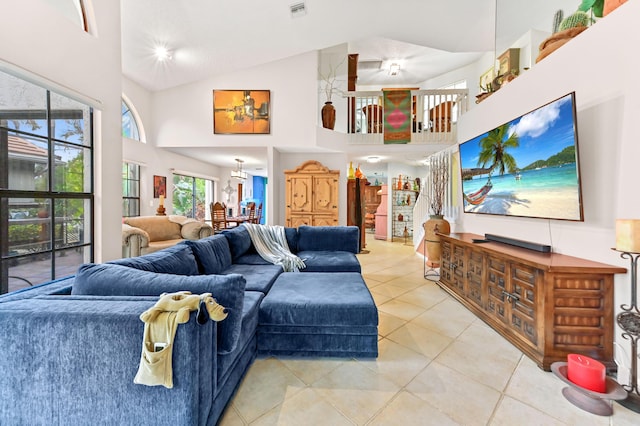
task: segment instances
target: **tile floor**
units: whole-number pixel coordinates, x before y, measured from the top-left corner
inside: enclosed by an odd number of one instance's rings
[[[221,421],[222,426],[249,425],[568,425],[640,425],[640,415],[614,403],[614,415],[610,417],[592,415],[573,406],[560,394],[564,384],[551,373],[540,370],[532,361],[430,281],[424,279],[422,261],[409,245],[375,240],[368,234],[367,248],[371,253],[359,255],[365,279],[379,308],[379,356],[376,360],[354,359],[256,359]]]

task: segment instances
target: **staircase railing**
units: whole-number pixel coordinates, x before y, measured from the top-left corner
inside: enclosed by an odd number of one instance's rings
[[[468,89],[446,89],[442,90],[412,90],[412,109],[411,114],[412,128],[411,143],[421,144],[451,142],[456,142],[457,121],[459,117],[468,110]],[[348,100],[348,142],[352,144],[383,144],[385,113],[383,102],[383,91],[356,91],[345,93]]]

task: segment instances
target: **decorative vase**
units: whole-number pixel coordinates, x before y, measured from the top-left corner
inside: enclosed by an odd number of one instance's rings
[[[423,225],[425,233],[424,239],[425,237],[427,256],[427,266],[434,268],[440,267],[441,257],[440,237],[437,233],[450,234],[450,225],[448,221],[444,219],[442,215],[430,215],[430,218]]]
[[[332,104],[332,102],[325,102],[325,104],[322,108],[322,119],[323,127],[329,129],[333,130],[335,125],[336,115],[335,108]]]
[[[351,161],[349,164],[348,175],[348,179],[355,179],[355,176],[353,166]]]

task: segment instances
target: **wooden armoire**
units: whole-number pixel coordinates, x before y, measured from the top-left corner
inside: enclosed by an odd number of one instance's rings
[[[297,227],[301,225],[320,226],[338,226],[338,195],[339,171],[329,169],[317,161],[310,160],[302,164],[293,170],[285,170],[286,214],[286,227]]]

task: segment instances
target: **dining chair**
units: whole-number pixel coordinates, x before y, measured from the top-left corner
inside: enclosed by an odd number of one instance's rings
[[[220,232],[221,230],[229,228],[229,224],[227,220],[226,207],[225,205],[219,202],[212,203],[211,202],[210,206],[212,225],[215,232]]]
[[[246,222],[249,223],[257,223],[255,222],[256,212],[256,207],[255,202],[248,202],[247,205],[247,215]]]
[[[260,203],[256,210],[255,221],[254,223],[259,224],[261,223],[262,216],[263,210],[263,203]]]

